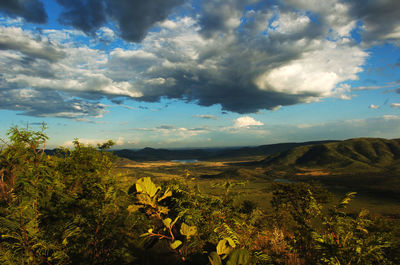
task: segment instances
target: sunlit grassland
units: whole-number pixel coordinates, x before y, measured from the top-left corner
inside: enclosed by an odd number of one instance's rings
[[[124,160],[118,163],[114,171],[123,187],[127,189],[139,178],[148,176],[158,183],[173,179],[182,180],[202,193],[213,195],[223,195],[226,191],[223,185],[226,181],[235,182],[245,182],[243,184],[230,189],[230,193],[235,195],[238,205],[245,200],[253,201],[258,207],[267,211],[271,211],[271,206],[270,202],[272,197],[274,179],[279,178],[289,178],[295,181],[315,182],[321,183],[332,193],[331,200],[332,204],[337,202],[346,193],[357,189],[358,194],[349,206],[348,210],[355,213],[363,209],[369,210],[372,214],[385,216],[397,219],[400,219],[400,201],[396,198],[392,198],[389,196],[381,196],[365,189],[365,184],[368,183],[373,187],[373,182],[367,175],[362,182],[363,176],[356,176],[353,181],[337,175],[332,177],[328,172],[317,169],[303,169],[305,173],[293,174],[290,169],[286,170],[273,171],[264,168],[238,165],[237,161],[209,162],[184,163],[167,161],[145,162],[136,162],[128,160]],[[352,184],[345,187],[341,184],[348,184]]]

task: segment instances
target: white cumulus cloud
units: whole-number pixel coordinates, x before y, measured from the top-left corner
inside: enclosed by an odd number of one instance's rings
[[[249,116],[242,116],[244,117],[240,117],[235,120],[234,127],[239,128],[246,128],[250,126],[259,126],[264,125],[262,122],[258,121],[253,118]]]

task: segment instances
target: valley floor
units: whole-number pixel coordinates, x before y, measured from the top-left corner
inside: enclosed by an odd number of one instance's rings
[[[302,181],[307,182],[316,182],[321,184],[332,193],[332,202],[337,202],[346,193],[352,191],[357,191],[357,195],[350,205],[348,210],[355,213],[363,209],[369,210],[372,214],[384,216],[400,220],[400,200],[398,196],[391,196],[391,193],[378,192],[370,178],[366,177],[371,183],[371,189],[366,189],[366,182],[359,179],[364,176],[343,176],[321,169],[316,169],[298,168],[296,173],[279,170],[275,170],[249,165],[248,161],[223,161],[186,163],[166,161],[137,162],[126,159],[120,161],[115,169],[120,182],[125,188],[129,188],[138,179],[142,177],[151,177],[156,182],[160,182],[175,179],[187,181],[189,185],[197,186],[200,191],[204,193],[219,195],[224,193],[223,183],[227,181],[246,182],[236,187],[232,188],[232,192],[240,194],[240,201],[249,200],[255,203],[261,208],[267,211],[271,209],[270,201],[272,197],[274,180],[281,179],[288,179],[294,182]]]

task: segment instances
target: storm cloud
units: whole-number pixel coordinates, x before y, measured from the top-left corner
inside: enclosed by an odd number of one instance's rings
[[[339,83],[356,79],[368,54],[351,42],[345,43],[327,40],[322,30],[303,14],[292,11],[271,10],[267,9],[247,14],[255,18],[259,16],[265,17],[268,12],[273,12],[268,16],[276,18],[272,21],[275,26],[266,23],[244,28],[240,31],[225,32],[224,37],[204,38],[203,28],[192,18],[184,17],[174,21],[170,20],[160,24],[162,31],[151,33],[143,40],[141,49],[137,51],[125,51],[121,49],[112,52],[108,73],[111,78],[127,78],[134,80],[135,86],[144,95],[139,99],[149,101],[156,101],[163,97],[194,101],[201,105],[208,106],[220,104],[222,109],[240,113],[256,112],[261,109],[274,109],[278,106],[285,106],[316,101],[323,97],[339,96]],[[261,19],[253,19],[250,23],[261,23]]]
[[[38,0],[0,0],[0,12],[2,12],[9,16],[14,17],[18,16],[23,17],[26,21],[36,23],[42,23],[40,24],[46,23],[48,18],[42,2]]]
[[[74,31],[64,32],[53,30],[44,30],[40,33],[9,26],[0,27],[0,57],[2,97],[9,97],[0,101],[0,108],[18,110],[27,115],[39,116],[58,112],[57,117],[97,116],[105,112],[105,106],[99,105],[98,101],[105,98],[123,103],[123,99],[152,102],[165,98],[193,102],[203,106],[220,105],[221,109],[238,113],[254,113],[262,109],[273,110],[283,106],[314,102],[330,97],[351,99],[349,81],[357,80],[369,56],[366,49],[377,43],[389,42],[398,46],[400,39],[400,18],[394,14],[400,7],[396,0],[376,1],[302,0],[268,1],[246,0],[205,0],[198,5],[182,0],[155,0],[151,1],[105,0],[56,0],[63,7],[59,20],[88,34],[78,36],[93,42],[113,43],[118,35],[126,40],[141,43],[130,46],[125,45],[107,50],[99,50],[93,45],[74,42]],[[0,1],[0,8],[16,16],[27,17],[21,13],[23,3],[41,3],[37,1],[16,2]],[[57,104],[45,106],[38,103],[39,96],[60,104],[61,112],[51,108]],[[32,104],[22,98],[18,90],[34,93]],[[95,36],[100,31],[103,37]]]
[[[70,25],[87,33],[92,34],[104,24],[108,21],[114,22],[120,31],[120,36],[127,41],[139,42],[145,37],[148,31],[155,23],[166,19],[174,7],[176,7],[184,3],[184,0],[153,0],[149,1],[135,0],[57,0],[58,3],[63,6],[65,10],[61,14],[59,19],[62,24]]]
[[[369,44],[380,43],[387,41],[400,45],[400,20],[399,15],[400,5],[400,1],[394,0],[388,0],[368,1],[359,0],[355,1],[351,1],[352,5],[350,14],[356,19],[359,19],[363,24],[362,33],[363,41]]]

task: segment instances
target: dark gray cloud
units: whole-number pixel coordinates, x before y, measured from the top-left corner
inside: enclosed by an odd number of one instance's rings
[[[147,101],[157,101],[162,97],[192,101],[204,106],[221,105],[222,109],[240,113],[251,113],[263,109],[274,109],[278,106],[284,106],[307,102],[332,95],[332,91],[338,83],[354,77],[367,54],[350,44],[340,45],[326,40],[326,30],[303,14],[290,11],[282,11],[278,14],[267,14],[270,8],[266,6],[260,12],[252,14],[252,18],[263,17],[275,17],[276,24],[275,29],[263,19],[257,19],[242,22],[241,29],[228,32],[225,37],[203,38],[204,31],[198,29],[195,20],[183,19],[170,23],[173,30],[150,34],[142,43],[142,50],[131,52],[119,50],[111,55],[109,73],[112,78],[130,78],[134,80],[135,86],[143,95],[137,99]],[[279,80],[286,72],[294,73],[283,80]],[[247,23],[258,24],[246,28]],[[123,69],[130,69],[126,74]],[[307,64],[307,69],[301,66]]]
[[[26,21],[36,23],[42,23],[40,24],[46,23],[48,18],[43,3],[39,0],[0,0],[0,12],[2,12],[9,16],[14,17],[23,17]]]
[[[153,0],[149,1],[135,0],[108,0],[107,7],[111,18],[117,21],[120,29],[122,38],[129,41],[141,41],[145,36],[149,28],[156,22],[162,21],[167,18],[172,9],[177,6],[183,4],[185,0]]]
[[[106,22],[105,5],[104,1],[94,0],[57,0],[58,3],[63,6],[65,10],[60,14],[59,21],[66,25],[70,25],[87,33],[92,33],[99,28]]]
[[[352,4],[351,14],[355,19],[359,19],[364,25],[364,28],[362,32],[363,41],[367,43],[372,43],[384,41],[393,41],[399,43],[400,39],[400,17],[399,13],[400,7],[400,1],[396,0],[379,0],[373,1],[357,0],[348,2]]]
[[[301,10],[314,13],[316,18],[329,29],[333,30],[333,33],[339,35],[339,37],[350,36],[351,31],[357,29],[362,37],[363,44],[368,46],[385,42],[392,42],[399,46],[400,34],[400,30],[399,26],[400,20],[399,12],[400,6],[400,1],[396,0],[333,0],[321,1],[316,5],[314,1],[300,0],[284,0],[283,2]],[[356,26],[359,23],[361,27]]]
[[[158,101],[161,97],[174,98],[178,98],[183,100],[192,101],[204,106],[211,106],[216,104],[220,104],[222,109],[239,113],[254,113],[261,109],[272,109],[279,105],[287,106],[297,104],[301,102],[306,98],[313,97],[317,97],[318,93],[302,93],[293,95],[277,92],[261,90],[251,82],[250,76],[246,77],[242,76],[243,80],[238,78],[239,74],[234,72],[232,73],[222,71],[213,74],[218,76],[210,76],[209,72],[198,72],[199,81],[189,80],[184,77],[191,73],[187,72],[181,71],[174,73],[175,85],[164,89],[164,91],[157,90],[149,91],[146,87],[143,92],[144,96],[140,99],[148,101]],[[249,60],[245,60],[242,65],[238,65],[236,70],[244,69]],[[158,89],[162,89],[160,86]]]
[[[183,4],[185,0],[155,0],[151,1],[105,0],[57,0],[65,8],[60,17],[62,22],[91,34],[107,37],[111,41],[114,37],[114,30],[102,26],[110,22],[115,24],[124,39],[142,43],[133,50],[116,48],[109,53],[73,43],[73,37],[63,37],[63,32],[39,35],[13,27],[0,27],[0,64],[3,81],[1,89],[15,92],[19,89],[31,88],[38,91],[58,91],[80,99],[76,112],[69,109],[75,102],[65,99],[65,113],[77,114],[79,109],[94,107],[94,113],[82,111],[82,116],[100,112],[101,108],[94,102],[106,97],[120,105],[125,98],[153,102],[166,98],[193,102],[203,106],[220,105],[223,110],[241,113],[254,113],[262,109],[274,110],[281,106],[312,102],[327,97],[350,98],[346,94],[351,88],[344,82],[357,79],[368,55],[350,33],[358,28],[357,23],[364,22],[363,39],[372,39],[396,41],[399,22],[387,5],[393,1],[366,1],[363,7],[361,1],[326,0],[315,6],[314,1],[298,0],[266,1],[250,0],[205,0],[197,7],[166,20],[176,7]],[[38,106],[22,102],[25,107],[25,113],[32,115],[49,114]],[[147,32],[157,21],[158,31]],[[7,104],[3,101],[3,106],[23,110]]]
[[[240,19],[243,14],[245,5],[253,3],[258,1],[254,0],[217,0],[211,1],[207,0],[202,2],[202,14],[199,23],[201,26],[201,31],[205,36],[210,37],[223,33],[228,33],[237,28],[240,24]]]
[[[145,37],[149,28],[153,26],[156,22],[162,21],[168,17],[172,9],[184,3],[185,0],[153,0],[149,1],[135,0],[58,0],[56,1],[66,9],[60,14],[60,22],[66,25],[70,25],[87,33],[92,34],[109,20],[115,22],[120,32],[121,37],[128,41],[140,42]]]

